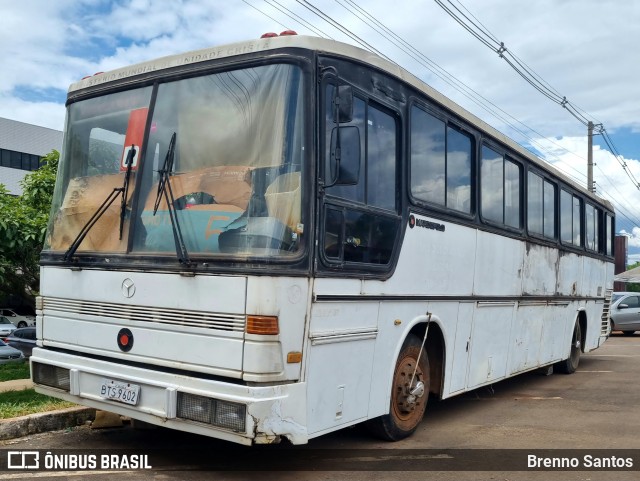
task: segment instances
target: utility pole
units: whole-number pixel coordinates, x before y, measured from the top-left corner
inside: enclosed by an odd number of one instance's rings
[[[592,121],[588,121],[588,159],[587,182],[587,188],[589,192],[595,193],[595,185],[593,179],[593,133],[594,125]]]

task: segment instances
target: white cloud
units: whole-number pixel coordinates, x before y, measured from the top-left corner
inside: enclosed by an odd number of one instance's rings
[[[623,229],[620,232],[621,235],[626,235],[628,238],[628,247],[635,247],[640,248],[640,227],[633,227],[630,233]]]
[[[0,117],[7,118],[18,121],[37,125],[57,130],[62,130],[64,125],[65,113],[65,108],[62,104],[51,102],[31,102],[8,96],[0,93]]]
[[[197,0],[163,1],[139,0],[55,0],[22,0],[18,2],[2,2],[3,27],[0,31],[0,63],[3,67],[0,90],[5,101],[23,86],[33,89],[66,89],[70,83],[87,75],[170,54],[259,36],[266,31],[280,31],[284,25],[305,34],[315,34],[310,29],[263,2],[246,0],[275,21],[241,1]],[[621,126],[640,132],[640,119],[633,99],[640,97],[640,63],[629,61],[628,50],[640,42],[640,29],[629,19],[640,18],[640,2],[615,2],[596,0],[565,2],[547,0],[525,3],[506,0],[468,0],[463,4],[506,46],[564,95],[604,123],[610,132]],[[431,0],[404,1],[396,8],[390,10],[388,0],[371,0],[360,6],[444,68],[495,104],[540,133],[528,133],[530,137],[545,136],[571,138],[585,135],[585,128],[563,109],[542,97],[493,52],[477,41]],[[406,68],[417,73],[451,98],[503,131],[515,133],[504,121],[492,117],[417,63],[335,1],[319,0],[312,3]],[[281,4],[336,39],[353,42],[293,0],[281,0]],[[18,119],[30,118],[31,102],[15,100],[0,108],[0,115]]]
[[[54,2],[26,0],[3,5],[3,28],[0,32],[0,63],[8,66],[0,78],[0,91],[10,91],[19,84],[66,89],[69,83],[95,71],[115,68],[165,55],[258,36],[265,31],[279,31],[283,26],[242,2],[221,2],[213,0],[152,1],[148,0],[115,0],[108,2],[61,0]],[[616,7],[600,0],[558,3],[554,0],[540,0],[526,4],[504,0],[467,0],[465,4],[507,47],[564,94],[602,120],[611,129],[621,125],[640,130],[635,104],[625,100],[640,96],[640,84],[634,80],[640,75],[640,63],[629,61],[624,52],[640,42],[640,30],[631,22],[621,20],[638,17],[640,4],[633,2],[616,3]],[[544,99],[492,52],[465,31],[433,1],[408,1],[400,8],[390,11],[386,0],[367,1],[364,9],[435,61],[493,102],[546,135],[583,135],[585,129],[563,109]],[[313,1],[316,6],[413,72],[425,69],[337,3],[329,0]],[[282,4],[335,38],[354,43],[295,2],[283,0]],[[67,54],[93,40],[112,44],[108,51],[97,52],[98,60],[93,62]],[[264,3],[248,1],[253,5],[282,24],[308,34],[311,30]],[[486,115],[449,86],[427,72],[435,84],[468,108]],[[501,121],[492,120],[501,129],[507,128]]]

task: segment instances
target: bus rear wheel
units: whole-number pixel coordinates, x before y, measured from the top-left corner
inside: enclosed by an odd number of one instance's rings
[[[581,333],[581,329],[579,321],[576,321],[572,337],[570,353],[569,357],[556,365],[558,368],[559,372],[566,374],[571,374],[575,372],[579,364],[582,349],[581,340],[582,338]]]
[[[404,342],[396,363],[393,376],[390,407],[389,414],[368,421],[368,427],[376,436],[389,441],[395,441],[403,439],[409,436],[415,431],[422,420],[428,400],[430,383],[428,354],[423,350],[421,355],[421,340],[414,335],[409,335]]]

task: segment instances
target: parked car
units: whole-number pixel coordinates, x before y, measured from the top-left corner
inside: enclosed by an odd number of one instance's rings
[[[3,339],[13,332],[13,331],[17,329],[17,327],[12,323],[10,321],[7,317],[0,315],[0,339]]]
[[[635,331],[640,330],[640,292],[615,292],[612,297],[612,303],[610,312],[611,328],[612,331],[621,331],[626,335],[633,335]]]
[[[3,340],[6,344],[19,350],[23,353],[26,358],[30,357],[33,349],[36,345],[36,331],[35,327],[18,328],[6,338]]]
[[[18,314],[15,310],[7,308],[0,308],[0,316],[4,316],[8,318],[16,327],[20,328],[30,326],[34,326],[36,321],[35,316]]]
[[[24,354],[20,351],[6,344],[0,339],[0,364],[6,364],[16,362],[23,362],[25,359]]]

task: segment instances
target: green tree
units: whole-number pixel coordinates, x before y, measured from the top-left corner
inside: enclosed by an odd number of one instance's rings
[[[21,183],[23,194],[17,197],[9,195],[4,185],[0,184],[0,294],[18,296],[33,305],[33,297],[39,292],[39,257],[45,238],[59,158],[59,152],[54,150],[41,159],[42,164],[39,169],[26,175]]]
[[[630,292],[640,292],[640,284],[636,283],[625,283],[625,291]],[[640,262],[636,262],[635,264],[627,266],[627,270],[631,270],[632,269],[640,266]]]

